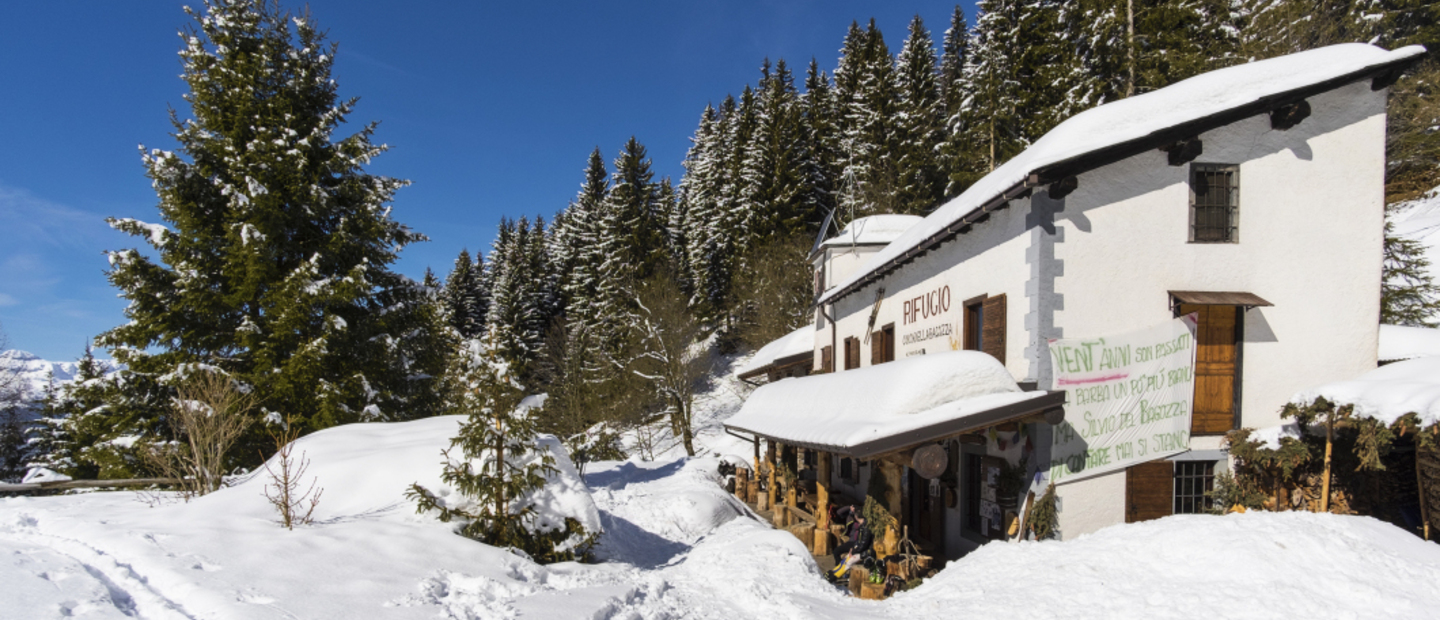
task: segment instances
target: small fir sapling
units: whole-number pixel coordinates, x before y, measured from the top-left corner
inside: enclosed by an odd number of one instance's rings
[[[450,412],[469,416],[444,452],[445,460],[441,480],[459,492],[460,501],[450,500],[416,483],[406,494],[417,502],[417,513],[436,511],[441,522],[459,521],[458,534],[490,545],[518,549],[536,561],[544,563],[588,558],[595,539],[576,519],[566,517],[563,528],[546,528],[539,520],[533,496],[557,470],[550,450],[537,447],[538,412],[544,401],[544,396],[526,396],[507,362],[503,361],[492,343],[472,339],[461,346],[446,380],[452,390]],[[451,451],[459,448],[458,458]]]
[[[299,491],[309,463],[303,452],[295,456],[293,451],[300,434],[298,428],[287,418],[281,431],[271,430],[270,435],[276,446],[275,456],[263,465],[270,478],[270,482],[265,489],[265,497],[280,513],[282,525],[292,531],[295,525],[309,525],[313,523],[313,516],[324,489],[316,486],[318,481],[314,478],[304,492]]]

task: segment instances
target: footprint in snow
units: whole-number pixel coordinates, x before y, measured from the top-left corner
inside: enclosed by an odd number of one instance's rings
[[[239,592],[236,597],[238,601],[249,604],[264,605],[268,605],[276,602],[276,599],[264,595],[257,592],[252,591],[250,592]]]

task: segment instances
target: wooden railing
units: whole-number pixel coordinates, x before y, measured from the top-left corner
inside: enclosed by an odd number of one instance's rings
[[[142,478],[140,479],[83,480],[52,481],[35,483],[0,483],[0,493],[25,493],[42,491],[95,488],[129,487],[163,485],[177,485],[181,483],[181,479],[165,478]]]

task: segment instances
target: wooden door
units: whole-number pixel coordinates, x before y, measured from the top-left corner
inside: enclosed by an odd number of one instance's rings
[[[1240,309],[1236,306],[1220,305],[1185,305],[1180,306],[1181,315],[1196,312],[1199,318],[1197,330],[1194,403],[1191,432],[1195,435],[1223,434],[1235,428],[1236,408]]]
[[[944,555],[944,512],[943,497],[930,496],[931,481],[925,479],[913,470],[909,470],[907,478],[909,499],[907,509],[910,535],[916,538],[927,547],[932,554]]]
[[[1126,499],[1125,513],[1126,523],[1132,523],[1164,517],[1173,514],[1173,491],[1174,481],[1173,462],[1165,460],[1157,460],[1129,467],[1126,471]]]

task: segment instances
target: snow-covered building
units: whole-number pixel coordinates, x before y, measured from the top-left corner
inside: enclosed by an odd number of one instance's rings
[[[1220,443],[1229,429],[1279,425],[1281,408],[1300,388],[1359,375],[1377,366],[1387,89],[1425,51],[1417,46],[1393,51],[1349,43],[1218,70],[1155,91],[1100,106],[1066,120],[1022,153],[881,246],[824,246],[817,253],[813,366],[836,376],[797,379],[759,388],[729,426],[816,453],[830,463],[820,469],[837,492],[861,498],[878,463],[902,467],[898,517],[935,552],[954,557],[1005,533],[992,517],[997,481],[1025,459],[1032,490],[1043,488],[1058,405],[1066,402],[1065,419],[1079,418],[1073,394],[1057,387],[1048,343],[1055,339],[1107,337],[1163,323],[1183,314],[1196,313],[1193,412],[1183,454],[1057,485],[1060,533],[1067,539],[1114,524],[1204,507],[1203,491],[1226,462]],[[878,365],[955,349],[988,353],[1031,398],[979,409],[958,407],[946,424],[894,433],[885,454],[858,454],[846,442],[824,441],[796,429],[836,423],[820,395],[846,388],[857,408],[873,402],[876,419],[895,416],[879,393],[867,400],[856,394],[889,391],[895,380],[871,369]],[[944,450],[947,472],[930,481],[901,463],[934,445]],[[809,389],[813,406],[799,396]]]

